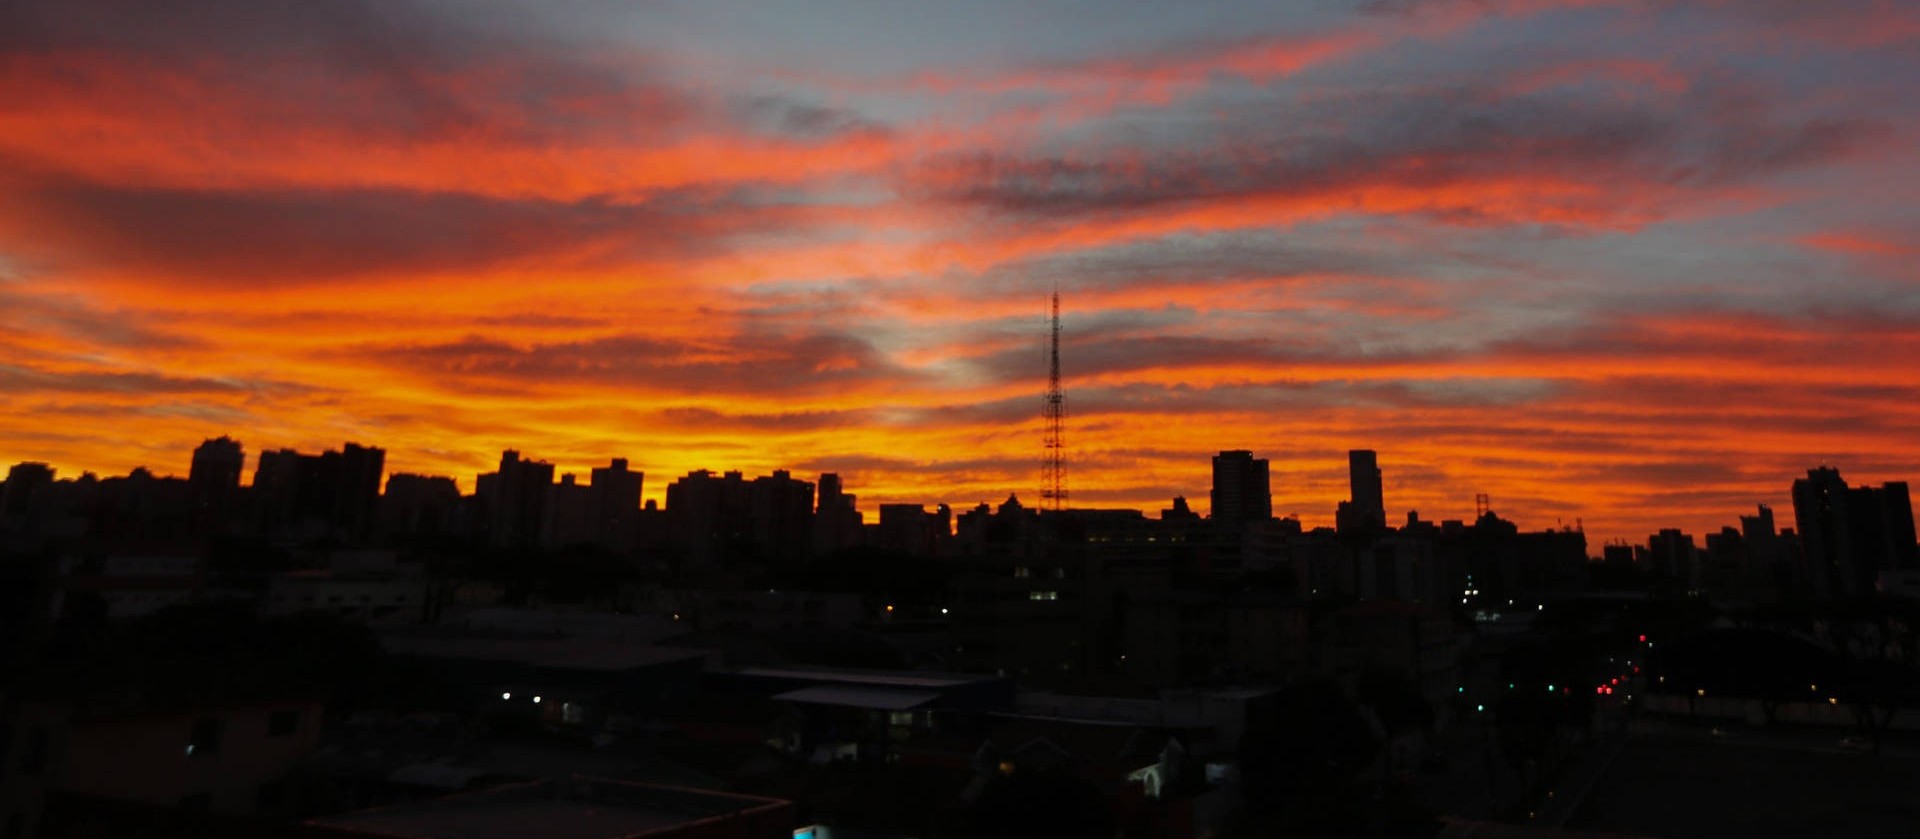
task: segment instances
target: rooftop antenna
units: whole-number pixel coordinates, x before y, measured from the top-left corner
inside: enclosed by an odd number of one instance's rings
[[[1048,387],[1043,400],[1043,415],[1045,422],[1044,452],[1041,497],[1044,507],[1055,512],[1062,510],[1068,497],[1064,441],[1065,399],[1061,385],[1060,362],[1060,297],[1056,286],[1051,296],[1049,363]]]

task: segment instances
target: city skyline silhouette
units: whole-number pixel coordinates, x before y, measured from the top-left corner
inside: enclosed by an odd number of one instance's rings
[[[1920,553],[1910,482],[1920,477],[1920,10],[1913,0],[1183,0],[596,0],[14,0],[0,19],[0,839],[974,839],[1909,838],[1920,777]]]
[[[297,6],[213,3],[167,12],[133,3],[32,4],[7,41],[8,142],[0,152],[1,458],[121,474],[234,428],[295,449],[378,438],[405,473],[473,475],[500,449],[518,445],[574,470],[619,452],[673,474],[704,467],[859,471],[870,495],[981,497],[1031,485],[1047,290],[1064,294],[1063,383],[1073,400],[1074,494],[1091,504],[1149,507],[1193,481],[1193,462],[1221,448],[1253,448],[1287,465],[1280,508],[1309,515],[1338,503],[1338,451],[1394,451],[1397,507],[1461,516],[1482,492],[1515,517],[1634,534],[1667,524],[1704,529],[1815,463],[1838,463],[1881,480],[1920,473],[1913,175],[1909,14],[1896,5],[1639,7],[1634,3],[1433,2],[1194,12],[1178,26],[1129,6],[1088,27],[1073,10],[991,6],[957,16],[865,15],[831,5],[738,27],[724,5],[694,10]]]

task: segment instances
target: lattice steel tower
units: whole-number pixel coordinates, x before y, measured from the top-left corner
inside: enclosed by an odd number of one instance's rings
[[[1054,511],[1062,510],[1068,497],[1064,440],[1064,422],[1066,415],[1066,404],[1061,385],[1060,362],[1060,297],[1056,287],[1051,297],[1051,303],[1048,388],[1043,400],[1043,414],[1045,421],[1044,453],[1041,495],[1044,508]]]

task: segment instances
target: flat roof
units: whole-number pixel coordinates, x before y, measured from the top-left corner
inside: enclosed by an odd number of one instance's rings
[[[513,663],[549,668],[615,672],[704,657],[707,650],[631,643],[613,638],[514,639],[492,638],[443,638],[388,635],[380,641],[390,653],[407,656],[480,660]]]
[[[910,671],[876,671],[847,669],[756,666],[739,668],[722,672],[734,675],[804,681],[903,687],[934,688],[947,688],[992,681],[999,677],[989,676]]]
[[[932,692],[908,691],[873,688],[824,685],[790,691],[774,696],[774,700],[795,703],[894,711],[914,709],[928,704],[938,699],[940,694]]]
[[[534,782],[427,801],[325,817],[307,822],[313,826],[389,839],[518,839],[535,836],[545,839],[624,839],[653,835],[709,819],[790,806],[783,800],[671,787],[650,786],[576,777],[570,780]]]

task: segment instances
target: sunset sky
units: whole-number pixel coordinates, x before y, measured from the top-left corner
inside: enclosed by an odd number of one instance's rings
[[[1767,502],[1791,525],[1788,482],[1821,462],[1857,481],[1920,480],[1920,5],[1909,0],[1297,0],[1285,3],[782,0],[657,2],[216,0],[188,3],[25,0],[0,13],[0,461],[47,460],[63,474],[185,473],[193,445],[227,432],[261,449],[324,450],[349,440],[386,447],[389,471],[453,475],[467,492],[508,446],[576,473],[621,456],[647,472],[647,498],[688,469],[839,471],[863,503],[1038,500],[1046,295],[1063,295],[1070,485],[1076,505],[1160,508],[1180,493],[1204,511],[1212,452],[1247,448],[1273,460],[1274,511],[1330,525],[1350,447],[1379,449],[1390,517],[1470,518],[1476,492],[1528,529],[1583,520],[1591,541],[1644,537],[1660,525],[1710,531]]]

